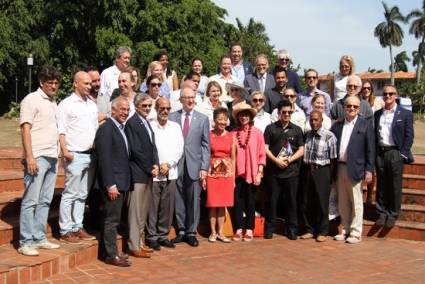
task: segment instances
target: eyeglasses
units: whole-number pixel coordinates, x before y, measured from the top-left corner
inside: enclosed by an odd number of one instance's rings
[[[238,88],[230,88],[231,93],[232,92],[239,91],[242,89]]]
[[[280,61],[288,62],[291,60],[288,58],[279,58]]]
[[[290,98],[296,98],[296,95],[284,95],[285,97]]]
[[[253,99],[251,100],[255,103],[260,102],[264,102],[264,99]]]
[[[162,84],[160,83],[150,83],[150,86],[153,87],[161,87]]]
[[[397,94],[394,92],[384,92],[383,94],[384,98],[386,96],[392,96]]]
[[[317,76],[309,76],[305,78],[308,80],[313,80],[317,79]]]
[[[371,87],[364,87],[361,89],[366,90],[371,90]]]
[[[151,108],[152,106],[152,104],[141,104],[141,107],[144,108]]]
[[[182,99],[193,100],[195,99],[195,96],[184,96],[186,97],[181,97]]]
[[[158,110],[161,111],[170,111],[171,109],[171,107],[159,107]]]
[[[282,111],[279,113],[284,114],[291,114],[294,112],[292,111]]]
[[[347,89],[356,89],[360,86],[350,84],[348,86],[347,84]]]
[[[348,109],[351,108],[358,109],[359,107],[359,105],[346,104],[348,105],[344,106]]]

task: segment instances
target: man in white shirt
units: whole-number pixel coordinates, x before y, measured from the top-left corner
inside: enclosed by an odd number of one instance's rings
[[[151,125],[156,138],[155,141],[159,159],[159,175],[153,178],[151,204],[149,212],[148,231],[148,235],[147,239],[150,247],[159,251],[161,246],[171,248],[175,248],[175,244],[167,238],[173,219],[175,201],[176,181],[178,177],[178,170],[177,165],[183,153],[184,142],[182,132],[178,123],[168,120],[168,116],[172,107],[168,99],[161,97],[155,102],[155,107],[157,114],[157,119]]]
[[[335,122],[331,129],[337,138],[338,158],[337,175],[336,182],[338,193],[338,210],[341,217],[342,231],[333,238],[338,241],[345,241],[351,244],[356,244],[361,241],[363,218],[363,199],[361,187],[362,179],[368,184],[371,180],[374,169],[375,149],[372,123],[359,116],[360,104],[360,99],[356,96],[348,96],[344,102],[345,119]]]
[[[123,71],[129,66],[132,52],[130,48],[125,46],[122,46],[117,49],[115,56],[115,64],[112,66],[104,70],[101,74],[99,95],[97,99],[97,105],[100,113],[106,113],[109,107],[110,99],[112,93],[118,86],[118,78],[119,74]]]
[[[63,241],[74,244],[80,242],[80,240],[90,240],[95,238],[86,233],[83,227],[83,221],[86,198],[94,175],[92,162],[93,158],[93,145],[95,136],[98,126],[98,111],[96,105],[89,97],[91,86],[91,79],[88,73],[79,70],[74,76],[74,92],[60,103],[58,107],[58,118],[59,140],[61,148],[65,171],[65,187],[61,198],[59,222],[61,237]]]
[[[231,98],[227,93],[227,91],[225,87],[226,83],[232,83],[236,81],[242,82],[237,78],[238,77],[232,75],[231,70],[232,63],[229,55],[223,55],[220,60],[220,73],[214,75],[209,78],[209,81],[215,81],[219,83],[221,87],[222,91],[222,95],[220,97],[220,101],[228,102],[233,100]]]

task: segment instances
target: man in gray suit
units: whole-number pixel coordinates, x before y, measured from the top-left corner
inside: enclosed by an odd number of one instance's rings
[[[273,75],[269,74],[268,71],[269,65],[267,57],[263,54],[259,54],[256,58],[256,65],[255,72],[246,76],[244,82],[245,87],[248,88],[250,95],[254,91],[259,91],[264,92],[275,87],[275,81]]]
[[[177,189],[175,199],[175,208],[177,231],[177,235],[173,242],[177,243],[185,241],[190,245],[195,247],[199,245],[196,235],[197,228],[200,216],[200,200],[201,186],[205,181],[209,167],[210,155],[209,126],[208,117],[194,110],[195,102],[195,92],[189,88],[183,88],[181,94],[180,98],[183,108],[182,110],[170,114],[170,120],[178,123],[181,127],[184,139],[184,150],[183,155],[178,164],[178,172]]]

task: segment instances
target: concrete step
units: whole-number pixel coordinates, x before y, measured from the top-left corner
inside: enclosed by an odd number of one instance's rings
[[[425,189],[416,189],[404,188],[402,194],[402,204],[412,204],[421,205],[425,206]]]
[[[21,191],[22,192],[24,190],[23,175],[24,174],[22,170],[18,170],[15,169],[11,170],[2,170],[0,173],[0,193],[17,191]],[[63,169],[60,169],[58,173],[57,179],[56,182],[56,187],[64,187],[64,174]]]
[[[403,188],[420,189],[425,189],[425,175],[409,174],[403,174],[403,179],[402,186]]]

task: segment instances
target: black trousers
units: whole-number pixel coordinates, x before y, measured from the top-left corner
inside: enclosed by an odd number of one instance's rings
[[[318,235],[327,236],[329,229],[329,198],[331,185],[330,166],[326,166],[317,168],[311,168],[310,165],[305,165],[305,169],[303,177],[302,199],[300,204],[301,210],[302,220],[306,233],[313,233]]]
[[[268,188],[268,195],[266,209],[267,212],[266,217],[265,228],[266,232],[274,232],[275,228],[275,224],[277,208],[283,206],[286,228],[288,230],[296,233],[298,227],[297,204],[298,181],[299,177],[298,176],[286,178],[280,178],[272,176],[269,176],[267,180]],[[279,204],[279,200],[281,195],[283,195],[283,204]]]
[[[403,159],[398,150],[395,149],[384,152],[379,150],[376,161],[377,185],[377,202],[376,206],[378,214],[382,214],[394,219],[398,218],[401,206],[402,185],[403,163]]]
[[[106,191],[104,191],[103,197],[104,201],[103,220],[102,228],[101,233],[101,246],[103,250],[103,258],[113,258],[119,255],[117,247],[117,228],[120,223],[122,208],[125,198],[126,192],[119,191],[121,192],[117,199],[113,201],[109,199]]]
[[[236,178],[236,184],[234,194],[234,205],[233,210],[234,216],[233,225],[234,229],[241,229],[243,224],[243,213],[245,212],[246,216],[245,223],[245,229],[249,229],[253,230],[255,227],[255,199],[257,190],[257,186],[252,184],[248,184],[243,178]]]

